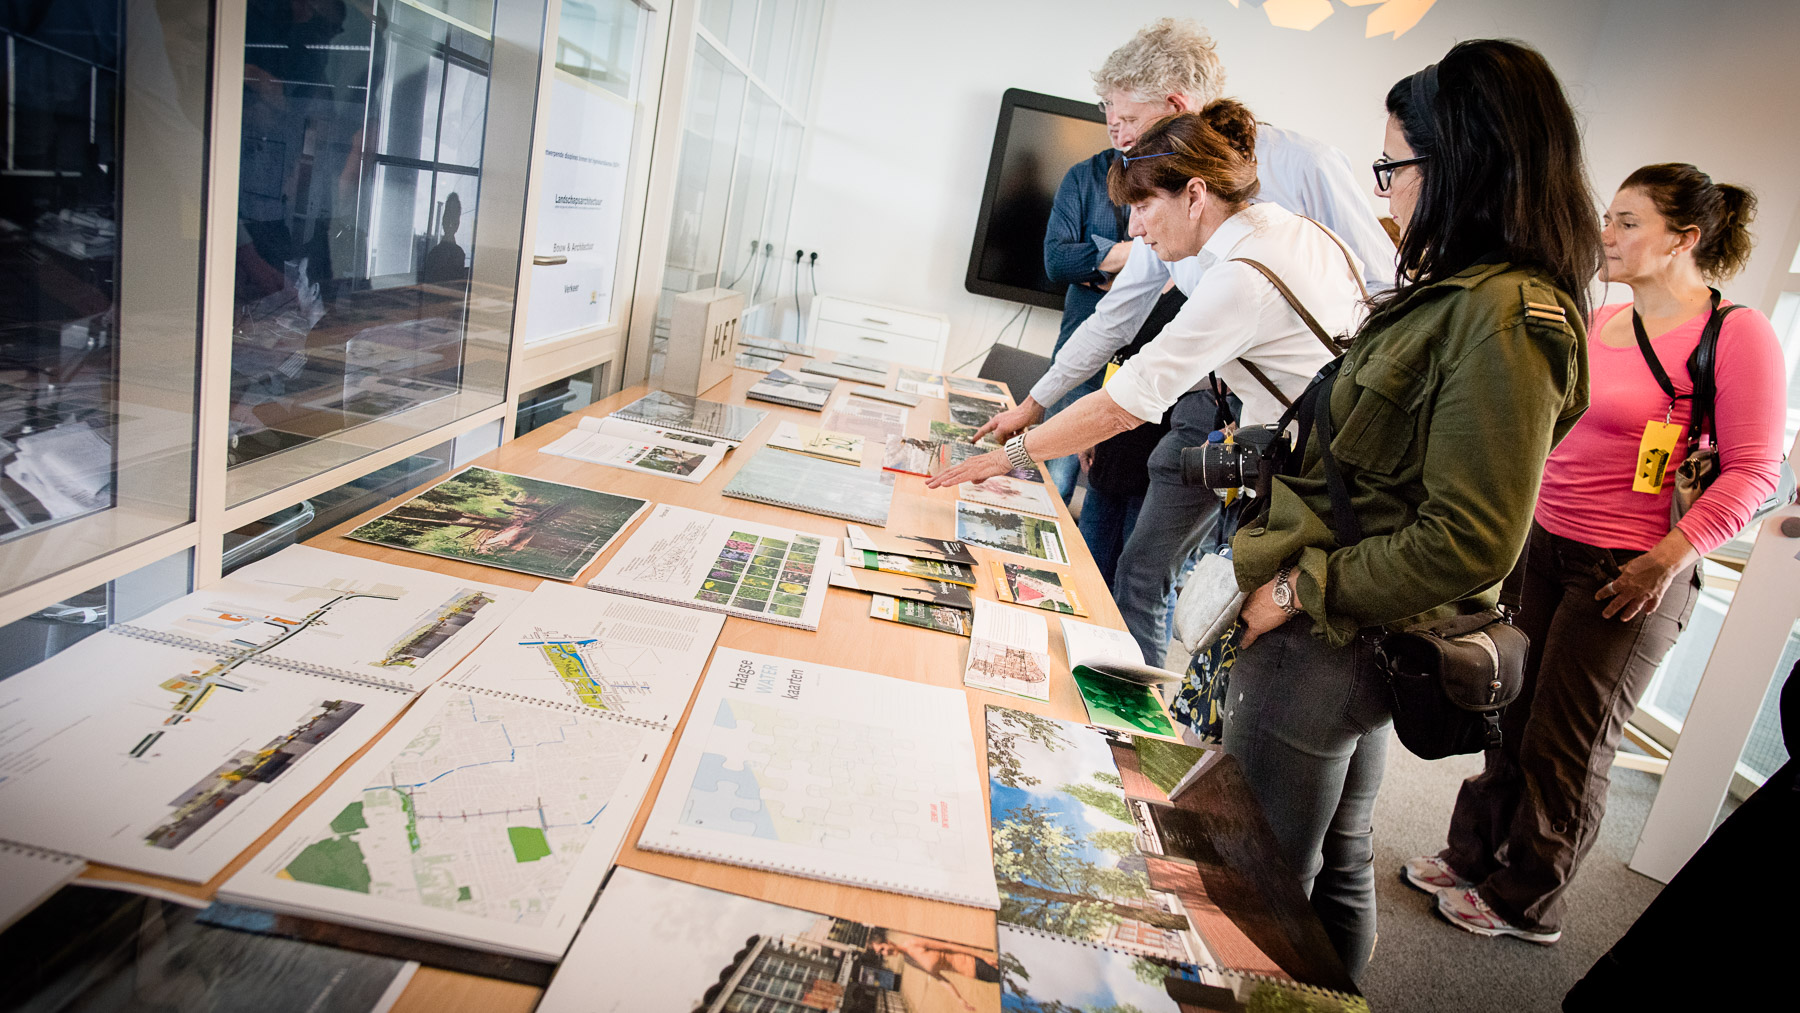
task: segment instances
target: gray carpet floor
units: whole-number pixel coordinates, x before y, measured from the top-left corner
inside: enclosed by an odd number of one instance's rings
[[[1662,886],[1626,867],[1660,780],[1643,772],[1615,768],[1605,818],[1595,844],[1569,890],[1563,938],[1551,947],[1509,938],[1482,938],[1449,925],[1435,913],[1434,898],[1403,883],[1397,871],[1406,859],[1440,850],[1460,780],[1482,768],[1479,755],[1429,762],[1414,757],[1395,741],[1391,745],[1386,775],[1376,807],[1375,842],[1379,936],[1373,960],[1361,984],[1373,1010],[1380,1012],[1441,1011],[1512,1013],[1559,1009],[1562,996],[1636,919]]]

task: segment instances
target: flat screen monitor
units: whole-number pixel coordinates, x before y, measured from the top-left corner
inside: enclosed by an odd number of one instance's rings
[[[1066,285],[1051,283],[1044,269],[1043,244],[1054,196],[1068,168],[1110,147],[1102,114],[1094,102],[1083,102],[1017,89],[1004,92],[964,286],[971,293],[1062,310]]]

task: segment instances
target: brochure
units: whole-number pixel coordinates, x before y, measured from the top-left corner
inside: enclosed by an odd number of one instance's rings
[[[1011,400],[1010,391],[1002,384],[982,379],[948,375],[945,379],[950,390],[971,394],[988,396],[1002,399]]]
[[[719,464],[730,445],[722,441],[708,441],[712,446],[702,446],[690,441],[706,438],[659,436],[645,437],[632,432],[655,429],[620,419],[588,417],[580,421],[594,426],[581,425],[541,448],[541,452],[605,466],[646,473],[693,484],[705,480]]]
[[[748,500],[873,525],[885,525],[892,502],[894,475],[882,471],[868,470],[775,449],[766,449],[749,458],[722,490],[724,497]]]
[[[946,606],[932,605],[917,601],[877,594],[872,596],[870,617],[962,636],[970,636],[970,617],[966,610]]]
[[[535,1013],[681,1013],[697,1007],[696,998],[716,992],[712,1006],[727,1010],[780,1009],[766,993],[775,988],[794,996],[787,1008],[821,1013],[835,1009],[902,1010],[914,1013],[1001,1013],[998,958],[990,946],[972,946],[815,913],[714,890],[625,868],[615,870]],[[780,968],[781,977],[764,976],[769,968]]]
[[[1067,615],[1086,616],[1086,612],[1072,586],[1065,586],[1064,576],[1054,571],[995,560],[990,562],[997,597],[1016,604],[1048,610]]]
[[[831,363],[811,362],[806,368],[811,372],[827,376],[879,385],[885,384],[887,379],[887,371],[885,367],[877,369],[858,365],[846,360],[863,358],[855,356],[841,357]]]
[[[960,425],[979,428],[1007,408],[1003,403],[983,398],[952,392],[947,395],[947,399],[951,421]]]
[[[973,567],[957,563],[850,548],[846,547],[846,559],[848,566],[958,584],[971,588],[977,586]]]
[[[938,458],[934,466],[934,475],[974,457],[983,455],[998,448],[992,444],[977,445],[964,442],[951,441],[939,443]],[[1034,462],[1029,468],[1014,468],[1006,473],[1004,477],[1040,484],[1044,484],[1044,476]]]
[[[740,351],[735,359],[735,366],[747,368],[765,373],[781,367],[785,360],[781,357],[767,357],[751,351]]]
[[[649,507],[649,501],[472,466],[446,479],[346,534],[352,539],[561,580],[573,580]]]
[[[884,470],[926,477],[930,476],[937,457],[938,442],[932,440],[903,437],[889,437],[886,442],[883,463]]]
[[[957,537],[964,542],[1064,565],[1069,563],[1058,521],[957,501]]]
[[[814,356],[814,352],[809,346],[783,340],[744,334],[739,336],[737,342],[740,346],[771,351],[787,355]]]
[[[959,497],[969,502],[1012,509],[1051,518],[1056,517],[1056,509],[1045,484],[1015,478],[1010,475],[999,475],[981,481],[961,483],[959,487]]]
[[[920,402],[920,396],[889,390],[884,388],[858,384],[849,388],[849,393],[865,397],[889,402],[909,407],[917,406]]]
[[[1050,662],[1047,625],[1042,617],[1031,613],[1007,609],[987,599],[976,599],[971,643],[964,679],[965,686],[1016,695],[1040,701],[1049,701]]]
[[[775,368],[767,376],[750,387],[745,393],[746,398],[815,411],[821,411],[829,400],[830,390],[799,382],[781,370]]]
[[[767,442],[768,446],[850,465],[860,465],[862,461],[864,440],[859,436],[831,432],[784,421],[779,424],[775,432]]]
[[[636,401],[612,413],[616,417],[668,429],[724,439],[741,444],[769,413],[758,409],[719,403],[665,391],[653,391]]]
[[[965,695],[962,690],[722,647],[715,653],[638,842],[640,848],[985,908],[998,908]]]
[[[838,540],[663,504],[653,509],[639,528],[589,583],[591,588],[816,631]]]
[[[1151,687],[1119,680],[1099,673],[1083,665],[1074,664],[1071,671],[1092,724],[1121,730],[1177,738],[1177,731],[1168,715],[1166,707]]]
[[[945,397],[944,375],[926,372],[902,366],[895,382],[895,388],[900,391],[925,397],[940,398]]]
[[[910,413],[906,407],[850,394],[842,398],[824,414],[820,427],[834,431],[859,435],[873,443],[884,443],[889,437],[905,435],[905,426]]]
[[[840,559],[836,561],[831,577],[831,585],[867,593],[878,594],[969,611],[974,608],[971,587],[953,582],[853,566]],[[853,554],[860,552],[851,548]]]
[[[965,545],[954,540],[935,538],[882,530],[876,532],[853,524],[846,526],[846,545],[861,549],[956,563],[973,568],[976,561]]]

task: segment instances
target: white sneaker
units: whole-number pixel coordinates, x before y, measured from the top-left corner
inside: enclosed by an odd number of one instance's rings
[[[1456,874],[1443,859],[1435,855],[1414,858],[1404,863],[1401,870],[1401,876],[1404,881],[1422,891],[1434,894],[1445,889],[1466,889],[1475,885],[1472,881],[1464,879]]]
[[[1474,889],[1441,890],[1437,896],[1437,911],[1450,923],[1473,933],[1488,937],[1508,935],[1542,945],[1553,944],[1560,939],[1561,931],[1539,932],[1513,926],[1493,911]]]

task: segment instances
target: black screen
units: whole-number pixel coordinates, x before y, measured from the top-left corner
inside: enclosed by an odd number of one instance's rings
[[[1061,309],[1066,286],[1050,282],[1044,271],[1043,244],[1054,196],[1068,168],[1110,147],[1104,123],[1095,105],[1011,89],[1004,98],[965,287],[974,293]]]

